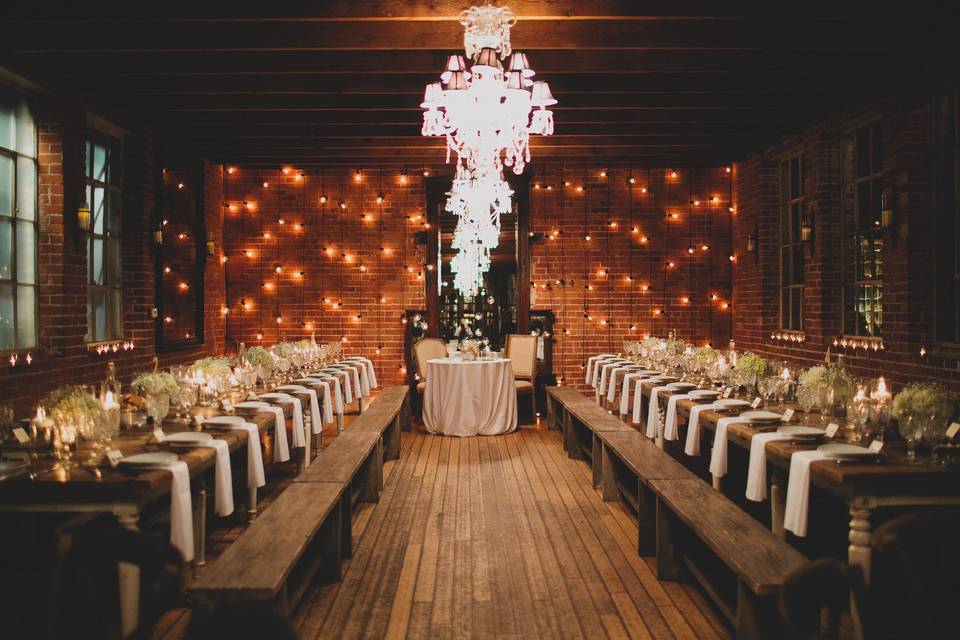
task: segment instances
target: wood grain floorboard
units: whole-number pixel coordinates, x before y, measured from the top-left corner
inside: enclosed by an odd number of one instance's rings
[[[445,438],[414,431],[403,434],[401,458],[385,467],[385,487],[379,503],[359,506],[354,516],[354,556],[344,564],[342,582],[310,587],[292,621],[303,638],[612,638],[689,638],[717,640],[730,638],[730,630],[693,585],[657,581],[650,560],[638,557],[635,518],[619,503],[604,503],[593,486],[588,464],[567,458],[559,433],[528,426],[513,434],[489,438]],[[189,609],[181,608],[166,614],[155,638],[180,638],[189,620]],[[245,529],[242,521],[217,531],[212,544],[220,552]]]

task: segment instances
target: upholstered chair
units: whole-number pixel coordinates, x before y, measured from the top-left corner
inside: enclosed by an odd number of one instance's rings
[[[515,386],[518,396],[529,393],[531,400],[531,416],[535,421],[537,416],[536,393],[535,381],[536,377],[537,343],[538,337],[534,335],[509,334],[506,341],[506,357],[510,359],[514,375]]]
[[[436,338],[421,338],[415,342],[413,347],[420,380],[416,386],[416,390],[418,394],[422,395],[425,389],[427,374],[427,364],[430,359],[443,358],[447,356],[446,345],[443,340]]]

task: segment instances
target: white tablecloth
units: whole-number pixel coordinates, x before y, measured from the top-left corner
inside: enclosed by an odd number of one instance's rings
[[[429,432],[456,436],[495,435],[509,433],[517,428],[517,402],[512,367],[509,359],[466,361],[443,358],[428,360],[423,413],[425,426]]]

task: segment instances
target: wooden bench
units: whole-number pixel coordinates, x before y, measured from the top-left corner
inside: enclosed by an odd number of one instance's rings
[[[688,572],[701,584],[735,626],[737,638],[780,638],[781,630],[776,609],[777,596],[787,576],[808,562],[804,556],[724,496],[699,479],[659,479],[650,481],[650,489],[657,495],[656,519],[657,578],[664,580],[677,580]],[[714,557],[727,567],[736,581],[735,595],[731,595],[732,589],[725,590],[714,581],[707,581],[706,573],[698,567],[707,566]]]
[[[403,387],[390,387],[376,396],[367,410],[329,446],[318,454],[314,461],[224,553],[189,590],[200,606],[199,615],[207,615],[221,602],[258,601],[268,603],[287,616],[295,608],[306,588],[318,573],[327,581],[340,580],[341,559],[352,555],[352,511],[357,501],[377,502],[382,491],[384,458],[399,458],[401,422],[406,418],[407,390]]]
[[[339,581],[341,574],[340,538],[341,526],[341,496],[345,486],[329,483],[307,484],[293,483],[226,550],[188,590],[196,602],[195,614],[210,615],[219,603],[260,602],[271,606],[288,616],[318,573],[326,582]]]
[[[564,447],[570,457],[577,459],[584,459],[590,462],[593,474],[593,487],[600,486],[602,474],[601,442],[597,435],[602,432],[636,432],[633,428],[619,420],[588,398],[571,387],[548,387],[548,396],[555,405],[551,411],[560,413],[560,422],[562,427]]]

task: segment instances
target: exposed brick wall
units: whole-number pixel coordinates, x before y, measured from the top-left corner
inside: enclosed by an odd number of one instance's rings
[[[315,334],[317,340],[335,341],[345,337],[344,350],[371,357],[384,384],[403,383],[403,310],[423,308],[424,247],[414,243],[414,233],[422,230],[424,218],[409,219],[425,212],[424,178],[415,171],[402,179],[396,168],[362,167],[359,181],[353,169],[342,168],[307,172],[260,171],[239,167],[224,175],[226,282],[229,311],[227,322],[228,349],[234,349],[237,342],[272,345],[280,339],[296,340]],[[283,322],[276,323],[278,311]],[[382,192],[383,203],[376,202]],[[320,202],[325,193],[329,201]],[[274,270],[279,263],[283,272]]]
[[[554,372],[568,383],[582,383],[581,367],[586,357],[596,352],[621,351],[624,339],[638,339],[648,334],[665,335],[670,331],[696,343],[726,344],[730,334],[731,308],[730,275],[730,206],[732,175],[725,167],[693,169],[604,167],[591,165],[585,169],[537,168],[531,182],[531,232],[544,234],[544,240],[531,246],[533,295],[532,308],[555,310]]]
[[[875,105],[869,110],[847,112],[820,123],[735,167],[735,199],[737,210],[734,227],[734,243],[742,251],[749,233],[758,232],[757,256],[744,256],[734,271],[734,337],[738,347],[807,365],[823,360],[826,350],[842,335],[841,278],[841,137],[858,125],[876,119],[882,124],[884,187],[893,189],[895,220],[893,232],[885,234],[883,351],[842,349],[847,364],[857,375],[872,376],[883,375],[900,385],[912,380],[936,378],[960,388],[957,353],[936,347],[933,332],[934,287],[933,276],[934,223],[930,109],[920,99],[913,104],[891,103]],[[770,334],[779,329],[778,274],[779,161],[802,152],[804,157],[806,201],[814,214],[814,237],[805,251],[804,329],[806,341],[798,345],[775,341]],[[928,354],[921,357],[921,346]]]
[[[228,341],[272,344],[282,337],[297,339],[315,331],[318,339],[335,340],[347,337],[346,350],[372,357],[387,385],[402,382],[404,309],[424,309],[424,248],[415,244],[413,234],[424,228],[419,217],[426,205],[423,177],[412,172],[403,184],[397,168],[362,167],[359,181],[353,169],[262,171],[239,167],[224,176],[226,269],[229,306]],[[698,342],[726,343],[732,314],[720,306],[730,301],[729,220],[731,177],[724,168],[679,170],[673,179],[670,169],[633,170],[634,184],[627,182],[632,170],[617,167],[601,178],[602,166],[565,171],[562,181],[559,168],[549,167],[533,171],[531,195],[531,233],[560,234],[531,246],[534,309],[553,309],[557,314],[554,356],[555,372],[575,382],[584,353],[621,348],[623,338],[673,330]],[[636,233],[631,231],[629,199],[632,187]],[[585,202],[591,241],[586,242],[583,222]],[[679,219],[668,221],[667,212],[677,213]],[[633,255],[633,281],[627,281]],[[665,268],[668,259],[676,263],[675,268]],[[562,222],[559,200],[565,201]],[[558,287],[556,280],[573,281]],[[278,310],[283,323],[275,322]]]
[[[107,360],[115,360],[121,379],[127,383],[134,373],[151,368],[155,350],[155,325],[150,313],[155,304],[151,227],[154,211],[156,169],[152,130],[132,129],[125,139],[124,165],[123,271],[124,337],[137,345],[133,351],[100,356],[88,353],[85,345],[86,317],[86,247],[82,234],[76,228],[75,213],[82,184],[85,123],[81,112],[54,102],[34,105],[39,141],[39,293],[38,306],[40,333],[32,364],[24,367],[22,354],[18,367],[0,367],[0,400],[14,403],[18,415],[27,415],[43,393],[66,383],[94,384],[102,378]],[[217,260],[208,264],[206,299],[208,313],[205,344],[195,349],[160,354],[161,367],[223,350],[225,325],[218,311],[223,303],[222,267]],[[217,237],[222,233],[221,182],[218,167],[208,167],[206,218],[210,236]]]

